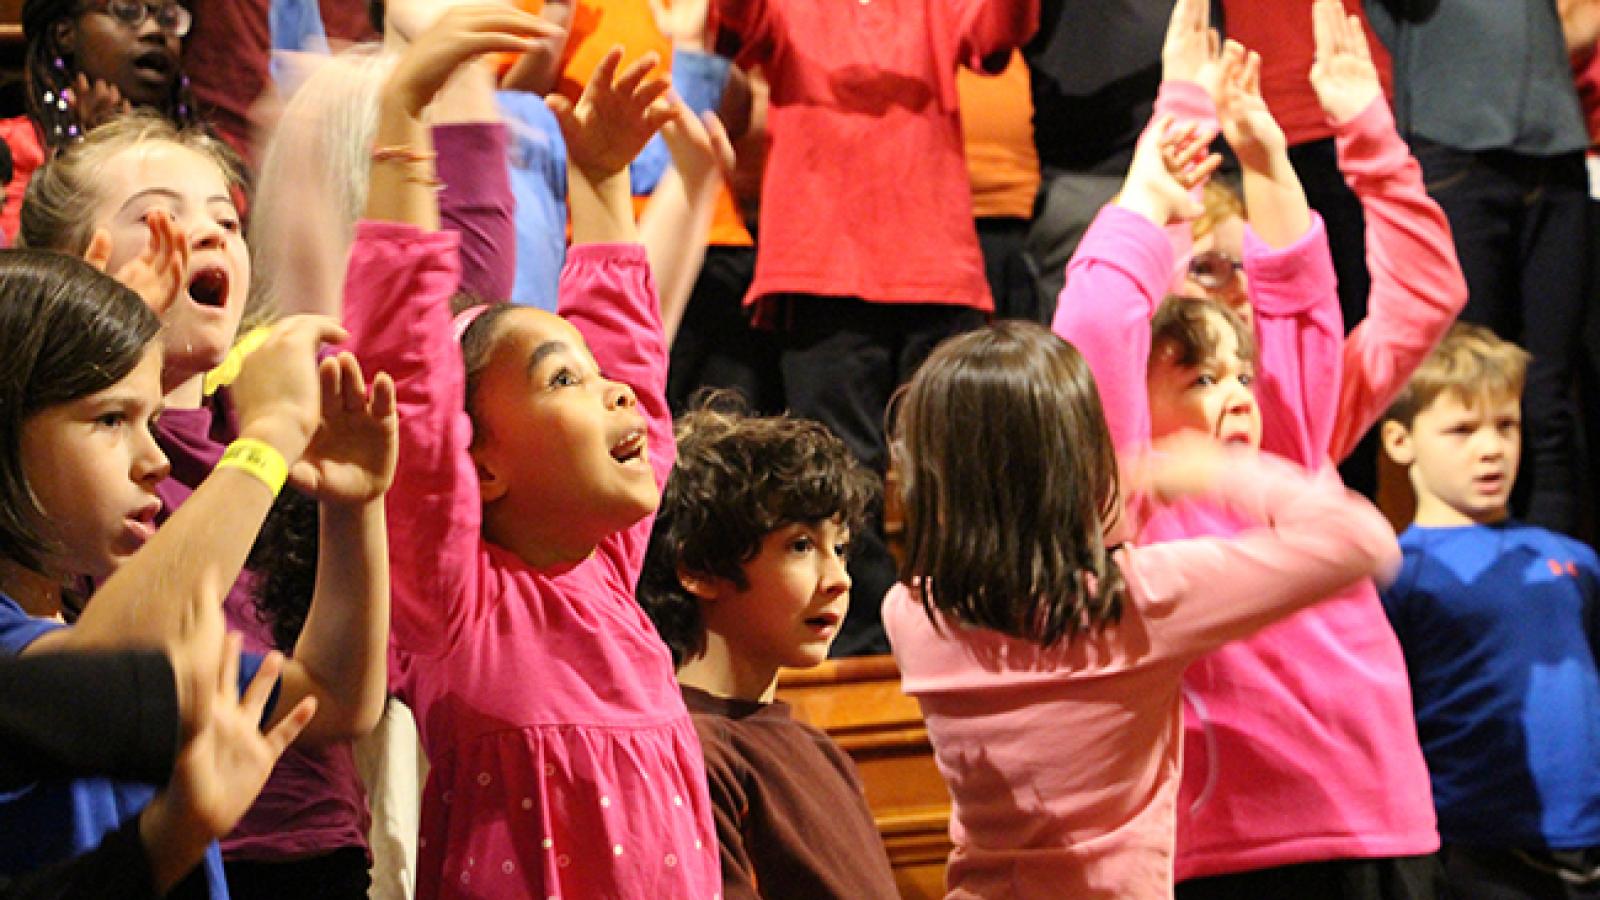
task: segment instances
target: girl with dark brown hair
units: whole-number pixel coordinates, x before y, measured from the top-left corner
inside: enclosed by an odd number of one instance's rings
[[[952,792],[954,849],[946,879],[952,897],[1170,898],[1181,732],[1180,685],[1188,663],[1226,642],[1247,636],[1350,583],[1391,568],[1399,559],[1389,526],[1366,501],[1267,458],[1239,455],[1205,438],[1182,435],[1120,477],[1094,379],[1079,352],[1038,325],[1009,321],[950,340],[935,351],[909,385],[898,408],[897,443],[904,475],[908,555],[900,584],[884,602],[884,619],[907,690],[922,706],[937,763]],[[1138,547],[1116,542],[1154,507],[1196,494],[1258,524],[1228,539],[1199,539]],[[1134,162],[1134,175],[1170,188],[1143,195],[1166,205],[1188,202],[1180,181],[1206,170],[1204,134],[1158,125]]]

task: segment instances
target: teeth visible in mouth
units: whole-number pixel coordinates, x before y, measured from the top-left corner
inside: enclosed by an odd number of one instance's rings
[[[611,455],[618,461],[626,461],[636,458],[642,453],[644,446],[644,435],[642,431],[635,430],[631,432],[611,448]]]

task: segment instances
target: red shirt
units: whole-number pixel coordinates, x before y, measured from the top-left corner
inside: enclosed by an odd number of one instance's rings
[[[763,187],[763,212],[755,279],[746,303],[783,293],[856,297],[878,303],[939,303],[993,310],[971,216],[956,79],[961,62],[978,69],[986,58],[1003,67],[1007,52],[1027,39],[1037,27],[1038,0],[717,0],[718,44],[742,66],[762,65],[771,84],[770,151]]]
[[[1262,54],[1262,95],[1292,146],[1333,137],[1334,132],[1310,84],[1309,75],[1315,57],[1315,41],[1312,22],[1312,0],[1283,0],[1277,3],[1260,0],[1223,0],[1227,36]],[[1386,48],[1372,31],[1363,12],[1361,0],[1342,0],[1348,14],[1360,16],[1386,98],[1392,98],[1392,64]]]
[[[184,41],[183,65],[203,115],[207,117],[218,134],[248,160],[253,157],[250,109],[268,86],[271,48],[268,0],[196,0],[188,5],[193,11],[193,28]]]

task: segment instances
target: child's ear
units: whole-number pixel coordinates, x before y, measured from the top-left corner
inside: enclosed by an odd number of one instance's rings
[[[505,496],[509,488],[509,484],[498,472],[496,467],[486,455],[474,449],[471,454],[480,485],[480,496],[482,504],[489,504]]]
[[[719,593],[716,578],[699,573],[693,572],[679,565],[676,573],[679,582],[690,594],[703,601],[712,601],[718,598]]]
[[[1410,467],[1415,461],[1415,453],[1411,435],[1408,428],[1394,419],[1383,422],[1381,429],[1381,442],[1390,459],[1402,467]]]

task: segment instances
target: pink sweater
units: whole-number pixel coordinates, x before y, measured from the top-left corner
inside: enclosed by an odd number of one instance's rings
[[[1198,661],[1185,675],[1185,768],[1179,806],[1177,876],[1184,879],[1309,861],[1425,854],[1438,846],[1428,778],[1415,733],[1404,660],[1369,579],[1315,607]],[[1447,223],[1423,189],[1418,168],[1396,133],[1386,104],[1379,102],[1337,130],[1341,164],[1366,213],[1368,262],[1373,281],[1368,317],[1345,339],[1321,219],[1294,245],[1275,252],[1247,234],[1246,260],[1259,344],[1257,395],[1263,412],[1263,449],[1336,477],[1332,467],[1370,427],[1454,319],[1467,297]],[[1096,376],[1118,448],[1133,449],[1149,444],[1150,426],[1145,371],[1150,341],[1149,321],[1172,274],[1171,247],[1160,229],[1123,209],[1109,207],[1090,230],[1074,259],[1054,327],[1085,354]],[[1241,524],[1224,510],[1190,502],[1155,514],[1139,536],[1146,542],[1235,533]]]
[[[346,324],[365,367],[395,376],[401,423],[400,465],[388,502],[393,602],[391,669],[397,691],[416,712],[432,768],[423,794],[418,896],[483,898],[608,897],[712,898],[721,891],[717,849],[698,740],[674,679],[670,656],[632,596],[651,522],[649,518],[603,542],[590,558],[564,571],[538,571],[481,538],[478,482],[468,452],[472,428],[463,408],[464,372],[446,304],[458,278],[454,236],[391,224],[361,223],[346,284]],[[663,398],[666,359],[653,284],[641,246],[592,245],[572,248],[563,274],[561,304],[608,376],[633,385],[649,423],[651,462],[660,483],[675,459],[670,417]]]
[[[1117,550],[1114,557],[1129,585],[1122,620],[1097,634],[1051,649],[982,629],[970,629],[941,616],[936,625],[902,584],[885,599],[883,614],[906,691],[921,705],[939,768],[951,789],[953,851],[946,879],[951,898],[1055,897],[1151,900],[1173,896],[1174,808],[1178,795],[1181,730],[1180,686],[1183,670],[1197,657],[1227,641],[1239,639],[1344,585],[1398,565],[1399,554],[1392,531],[1371,505],[1326,479],[1317,483],[1282,462],[1263,457],[1244,460],[1223,477],[1215,499],[1242,518],[1267,524],[1225,540],[1207,538]]]

